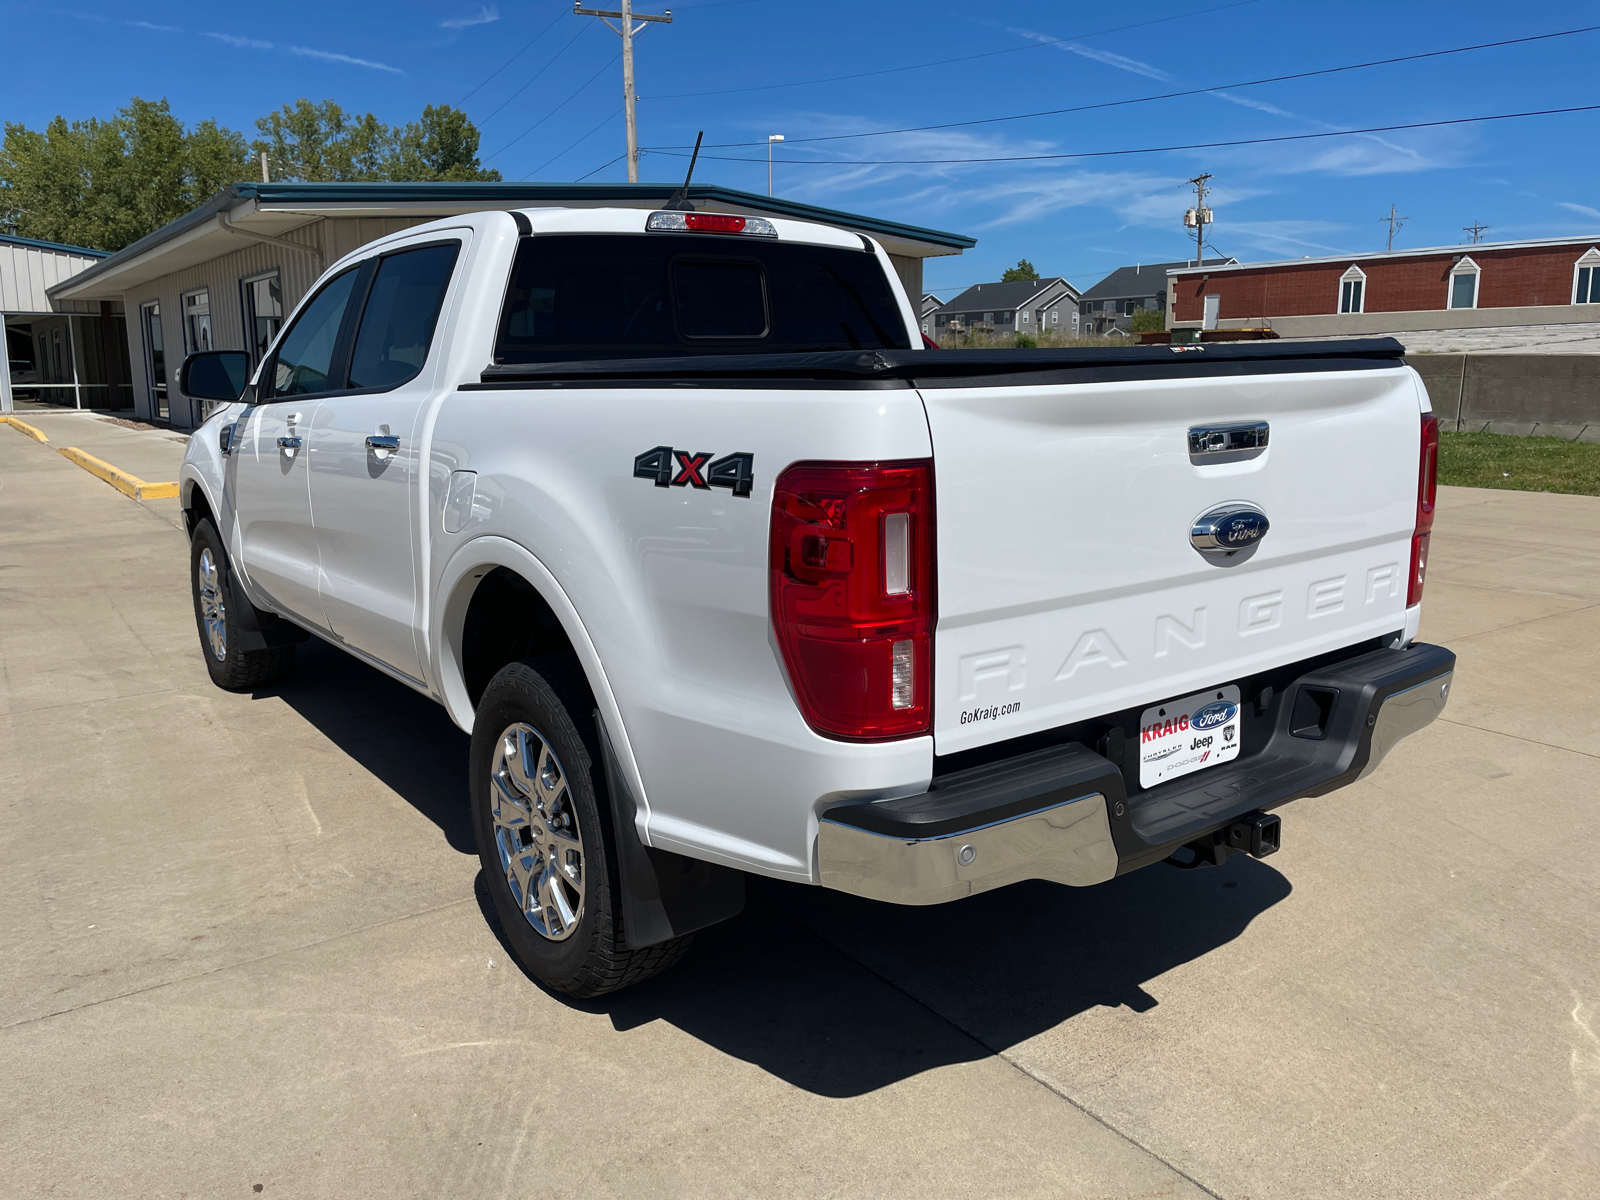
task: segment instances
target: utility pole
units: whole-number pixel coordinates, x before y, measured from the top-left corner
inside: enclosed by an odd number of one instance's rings
[[[1196,188],[1197,196],[1196,205],[1186,211],[1184,218],[1184,226],[1195,229],[1197,246],[1196,269],[1203,265],[1203,255],[1205,227],[1213,221],[1213,212],[1205,203],[1206,196],[1211,189],[1206,185],[1213,176],[1207,172],[1187,181]]]
[[[1389,225],[1386,251],[1392,251],[1395,235],[1409,218],[1397,215],[1397,208],[1391,203],[1391,212],[1385,217],[1380,219]]]
[[[649,23],[672,23],[671,9],[666,9],[663,16],[633,13],[632,0],[621,0],[621,11],[584,8],[575,0],[573,14],[597,17],[621,36],[623,49],[623,66],[628,180],[632,183],[638,182],[638,151],[635,103],[633,39]],[[621,25],[613,25],[611,19],[618,19]]]
[[[1463,231],[1468,233],[1471,238],[1471,244],[1478,244],[1482,235],[1488,232],[1491,227],[1481,224],[1475,220],[1472,226],[1467,227],[1463,227]]]

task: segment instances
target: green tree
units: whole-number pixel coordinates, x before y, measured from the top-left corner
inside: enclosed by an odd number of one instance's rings
[[[1160,331],[1166,328],[1165,314],[1162,309],[1150,308],[1139,308],[1132,316],[1130,327],[1130,331],[1134,333]]]
[[[152,102],[135,97],[108,122],[91,118],[70,123],[59,115],[41,132],[8,122],[0,149],[0,221],[21,235],[109,250],[119,249],[194,208],[220,187],[249,176],[243,137],[208,120],[188,131],[172,114],[166,100]]]
[[[389,178],[399,181],[501,181],[500,171],[482,168],[477,157],[481,134],[463,111],[447,105],[429,105],[422,111],[421,120],[396,131],[396,145],[389,169]]]
[[[332,99],[316,104],[303,97],[256,122],[260,137],[251,144],[252,152],[266,151],[272,179],[313,182],[373,181],[499,181],[500,172],[481,168],[477,156],[480,133],[463,112],[448,105],[426,106],[419,121],[391,128],[371,114],[348,113]]]
[[[1001,282],[1024,281],[1036,281],[1041,277],[1033,264],[1024,258],[1019,260],[1016,266],[1005,270],[1002,275]]]

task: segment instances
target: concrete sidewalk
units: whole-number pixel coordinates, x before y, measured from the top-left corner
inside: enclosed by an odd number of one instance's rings
[[[159,428],[135,429],[116,424],[113,420],[91,414],[34,412],[15,415],[48,435],[52,450],[72,445],[132,475],[151,482],[176,481],[187,443],[187,435]]]
[[[1423,634],[1461,655],[1451,709],[1359,786],[1285,808],[1283,852],[1206,872],[1152,868],[1089,890],[1024,885],[932,910],[895,908],[801,887],[754,882],[746,914],[703,935],[683,967],[605,1001],[575,1004],[544,994],[512,966],[485,903],[464,808],[465,739],[433,704],[318,641],[304,648],[295,680],[251,697],[212,689],[199,656],[182,534],[170,523],[17,432],[0,429],[0,1033],[0,1176],[17,1196],[300,1196],[640,1196],[1439,1197],[1590,1197],[1600,1168],[1600,725],[1600,499],[1442,489]]]

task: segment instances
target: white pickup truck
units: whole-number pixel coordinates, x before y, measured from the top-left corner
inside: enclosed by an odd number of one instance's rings
[[[946,902],[1028,878],[1087,886],[1162,860],[1190,868],[1278,848],[1279,806],[1352,783],[1444,708],[1455,660],[1448,650],[1415,642],[1432,517],[1437,429],[1424,388],[1392,340],[989,352],[927,350],[886,253],[869,238],[818,224],[707,212],[546,208],[443,219],[372,243],[330,267],[250,376],[242,353],[196,354],[183,365],[183,390],[220,403],[190,447],[181,475],[200,646],[217,685],[251,690],[291,669],[295,644],[313,633],[439,702],[470,736],[470,804],[485,876],[508,939],[528,970],[553,989],[592,996],[642,979],[679,958],[694,930],[740,911],[747,871],[909,905]]]

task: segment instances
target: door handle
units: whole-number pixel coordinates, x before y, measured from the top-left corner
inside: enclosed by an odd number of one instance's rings
[[[280,449],[295,451],[302,447],[302,441],[301,437],[285,436],[277,438],[277,443]]]
[[[397,451],[401,442],[397,436],[385,435],[368,435],[365,440],[367,448],[379,451]]]

